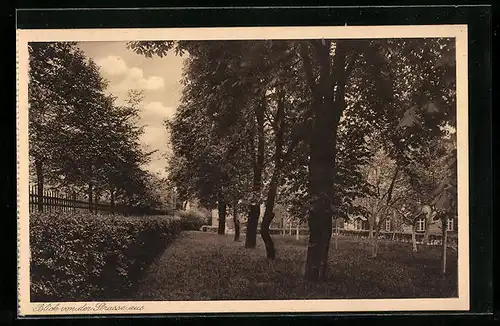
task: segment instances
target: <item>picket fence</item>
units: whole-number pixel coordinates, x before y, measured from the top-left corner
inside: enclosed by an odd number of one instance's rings
[[[407,243],[412,243],[412,234],[408,232],[379,231],[378,239]],[[362,239],[369,239],[370,230],[355,230],[339,228],[332,231],[332,236],[337,235]],[[305,228],[270,228],[269,233],[272,235],[285,235],[304,236],[309,235],[309,229]],[[429,234],[427,245],[442,245],[442,235],[438,234]],[[447,241],[448,245],[453,248],[457,247],[457,236],[456,232],[449,232]],[[200,229],[200,231],[207,232],[217,232],[218,226],[203,225]],[[417,244],[422,244],[424,236],[421,232],[415,235]],[[246,233],[246,229],[244,226],[241,230],[242,234]],[[256,234],[260,234],[260,229],[258,229]],[[232,233],[232,230],[228,230],[228,233]]]
[[[84,199],[75,192],[71,194],[63,193],[53,190],[44,190],[42,194],[39,194],[36,186],[30,187],[29,198],[29,209],[30,213],[35,212],[89,212],[103,214],[143,215],[163,215],[167,212],[155,209],[139,207],[132,207],[121,204],[112,204],[108,202],[95,202],[89,203],[89,201]]]

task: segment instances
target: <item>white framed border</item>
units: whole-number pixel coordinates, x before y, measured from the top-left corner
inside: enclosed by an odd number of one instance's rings
[[[20,29],[16,30],[17,46],[17,141],[18,257],[18,315],[23,316],[46,315],[133,314],[226,313],[253,313],[344,312],[447,311],[464,311],[469,309],[469,203],[468,182],[469,176],[468,165],[468,78],[467,25],[408,25],[406,26],[359,26],[317,27],[270,27],[184,28],[122,29]],[[424,38],[439,37],[455,38],[456,42],[457,129],[458,195],[458,298],[428,299],[352,299],[318,300],[256,300],[234,301],[161,301],[87,302],[32,303],[30,299],[29,200],[28,111],[28,42],[69,41],[121,41],[144,40],[244,40],[281,39],[314,39],[321,38],[340,39],[344,38],[359,39],[386,38]]]

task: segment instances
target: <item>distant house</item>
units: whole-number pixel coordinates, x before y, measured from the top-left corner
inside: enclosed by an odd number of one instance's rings
[[[336,219],[336,225],[339,229],[352,230],[369,230],[370,226],[366,217],[359,215],[349,215],[347,219],[341,218]],[[386,219],[381,226],[380,231],[392,232],[412,233],[412,226],[404,224],[398,219]],[[429,235],[442,235],[441,226],[441,220],[436,221],[432,221],[429,227]],[[447,231],[451,233],[456,233],[458,229],[457,217],[448,219],[447,227]],[[426,228],[426,218],[420,218],[416,224],[416,233],[424,233]]]
[[[431,221],[431,223],[429,226],[429,234],[434,235],[442,235],[442,225],[441,220]],[[456,233],[458,230],[457,216],[453,218],[449,218],[447,222],[447,231],[451,233]],[[416,233],[424,233],[426,228],[426,224],[427,222],[426,218],[422,217],[422,218],[418,219],[416,223]],[[390,231],[398,231],[406,233],[412,233],[412,225],[401,224],[400,228],[394,229],[388,229],[387,227],[383,230]],[[385,223],[393,223],[389,218]]]
[[[369,224],[367,218],[361,215],[350,215],[346,218],[348,219],[341,218],[337,219],[337,226],[339,229],[352,230],[368,230],[369,228]]]

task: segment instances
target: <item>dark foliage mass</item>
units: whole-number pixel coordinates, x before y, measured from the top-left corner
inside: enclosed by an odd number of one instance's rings
[[[455,75],[455,48],[453,39],[428,38],[423,39],[331,40],[199,41],[147,41],[129,42],[128,47],[137,53],[147,57],[168,55],[169,51],[186,56],[183,79],[182,102],[174,119],[168,123],[172,137],[174,156],[171,166],[171,180],[180,189],[183,196],[199,198],[208,206],[219,206],[220,222],[225,219],[225,207],[240,199],[248,205],[246,247],[255,247],[260,203],[265,205],[260,232],[266,245],[268,258],[274,259],[276,255],[269,229],[276,203],[285,205],[289,214],[296,220],[307,222],[310,234],[305,276],[312,281],[326,277],[328,250],[333,218],[345,218],[353,214],[371,215],[378,225],[390,216],[411,215],[423,205],[431,203],[436,195],[432,192],[444,179],[453,178],[453,168],[442,162],[443,155],[455,155],[451,146],[443,146],[449,139],[449,130],[456,127]],[[390,171],[380,182],[388,185],[384,194],[376,193],[377,188],[366,169],[377,164],[377,154],[383,153]],[[381,196],[374,213],[371,198]],[[413,200],[397,195],[405,191],[413,196]],[[427,149],[438,146],[442,149],[440,153]],[[412,211],[406,215],[399,213],[405,208]],[[430,169],[435,176],[429,177]]]
[[[58,213],[35,213],[30,216],[31,286],[31,301],[80,301],[121,300],[126,299],[146,267],[156,258],[181,230],[181,224],[179,220],[161,216],[137,217],[111,216],[102,216],[85,213],[80,214],[70,213],[63,214]]]

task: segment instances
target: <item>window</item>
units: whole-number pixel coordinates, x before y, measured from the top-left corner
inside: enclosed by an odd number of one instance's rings
[[[355,228],[356,230],[360,230],[361,228],[361,221],[358,219],[356,219],[355,222]]]
[[[453,231],[453,224],[454,220],[455,219],[452,218],[448,219],[447,224],[447,231]]]
[[[391,229],[391,220],[387,219],[385,222],[385,229],[386,231],[390,231]]]
[[[417,222],[417,226],[416,230],[420,232],[426,231],[425,230],[425,220],[424,218],[420,218]]]

